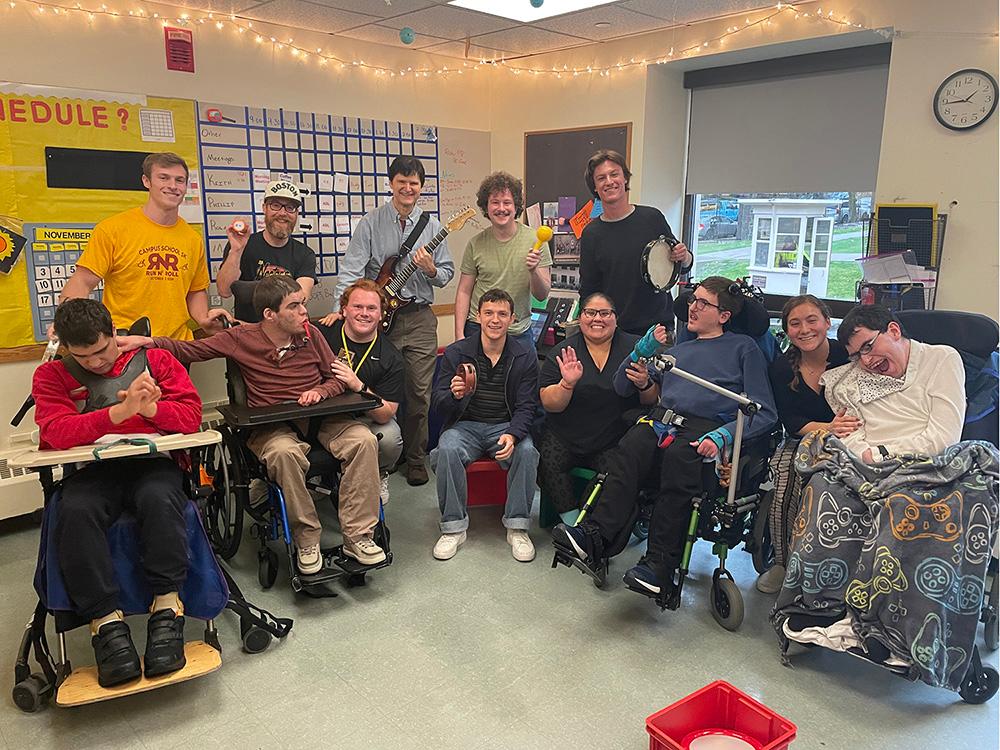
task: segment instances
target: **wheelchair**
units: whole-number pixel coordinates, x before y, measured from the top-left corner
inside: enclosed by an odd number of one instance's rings
[[[213,430],[187,435],[125,437],[112,444],[79,447],[63,451],[30,449],[11,457],[8,464],[37,472],[43,490],[42,533],[34,584],[39,599],[21,638],[14,664],[15,679],[12,694],[15,705],[25,712],[35,712],[54,698],[57,706],[73,706],[103,701],[201,677],[220,668],[222,648],[214,621],[226,608],[238,615],[243,651],[257,654],[267,649],[273,638],[284,639],[294,624],[248,602],[229,573],[218,562],[206,534],[201,515],[210,489],[203,484],[202,452],[219,443],[221,436]],[[207,621],[203,641],[185,643],[186,667],[174,673],[107,688],[98,686],[96,666],[73,669],[66,647],[66,632],[89,623],[75,614],[64,586],[52,537],[56,523],[62,480],[87,463],[170,451],[186,450],[190,463],[186,479],[186,494],[193,499],[184,510],[191,564],[181,593],[186,615]],[[125,615],[147,613],[152,595],[141,568],[134,563],[139,557],[138,527],[134,517],[126,512],[109,528],[108,537]],[[46,620],[51,614],[60,647],[56,658],[50,650],[46,634]],[[10,424],[17,427],[35,403],[29,395]],[[149,323],[144,317],[124,333],[148,335]],[[44,359],[53,359],[55,346]],[[32,658],[40,671],[32,671]]]
[[[334,597],[338,594],[326,585],[343,578],[348,587],[364,586],[368,572],[391,565],[390,534],[380,502],[378,522],[373,533],[374,541],[385,551],[386,559],[374,565],[364,565],[344,554],[342,545],[322,549],[323,567],[317,574],[305,575],[298,572],[293,541],[281,488],[268,477],[267,470],[246,444],[246,437],[253,428],[275,423],[308,420],[309,430],[302,437],[310,446],[306,483],[312,492],[330,497],[336,509],[340,462],[316,441],[316,433],[323,417],[339,414],[356,414],[381,406],[381,399],[369,393],[345,393],[309,406],[292,403],[252,408],[247,406],[245,381],[237,362],[226,360],[226,373],[229,404],[217,407],[224,420],[218,427],[222,440],[210,456],[209,478],[211,485],[207,529],[210,538],[224,559],[232,558],[240,546],[245,512],[251,519],[250,533],[258,542],[258,582],[264,590],[274,586],[280,564],[279,554],[267,543],[280,541],[284,542],[291,586],[294,592],[316,597]],[[267,500],[256,507],[250,503],[249,484],[256,479],[266,482]]]
[[[744,605],[741,592],[726,564],[729,552],[742,544],[751,555],[755,569],[761,573],[773,563],[774,549],[770,542],[766,509],[762,511],[761,502],[766,495],[769,478],[769,460],[780,441],[780,423],[770,432],[742,443],[736,467],[730,467],[729,478],[720,482],[714,462],[703,464],[701,480],[702,492],[693,498],[676,584],[672,591],[662,590],[657,594],[645,589],[629,587],[634,591],[654,599],[661,609],[678,609],[694,545],[700,538],[711,542],[719,562],[713,576],[710,605],[713,618],[725,629],[735,631],[741,626],[744,616]],[[591,576],[598,588],[605,585],[610,558],[622,551],[632,535],[641,541],[647,538],[652,506],[658,491],[658,466],[639,493],[633,521],[625,525],[619,536],[605,551],[606,557],[590,565],[580,560],[570,551],[556,544],[552,567],[563,565],[572,566]],[[761,301],[759,290],[739,280],[740,291],[746,298],[742,311],[726,324],[726,329],[755,338],[768,361],[773,357],[776,346],[768,333],[770,316]],[[577,523],[584,518],[590,507],[598,500],[605,476],[598,474],[583,495],[587,498]],[[688,296],[694,292],[692,286],[674,301],[674,312],[679,324],[687,320]],[[740,418],[755,411],[743,405]],[[727,489],[733,481],[736,485],[731,500]]]

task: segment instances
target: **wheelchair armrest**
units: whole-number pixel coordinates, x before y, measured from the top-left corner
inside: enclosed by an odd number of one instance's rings
[[[150,455],[152,443],[153,452],[165,452],[221,443],[221,434],[214,429],[190,434],[153,435],[143,436],[142,444],[118,443],[109,443],[86,445],[63,450],[40,450],[36,448],[21,452],[8,459],[8,464],[13,467],[28,468],[39,468],[70,463],[82,463],[145,455]],[[95,458],[95,449],[100,450],[100,458]]]
[[[290,402],[261,407],[252,407],[230,404],[216,407],[229,425],[242,428],[256,427],[272,423],[368,411],[382,405],[381,399],[370,392],[353,393],[346,392],[309,406],[302,406],[295,402]]]

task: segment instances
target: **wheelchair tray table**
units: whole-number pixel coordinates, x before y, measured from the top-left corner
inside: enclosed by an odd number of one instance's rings
[[[227,404],[216,407],[227,423],[236,427],[245,428],[285,421],[293,421],[310,418],[369,411],[382,405],[382,401],[376,395],[366,392],[346,392],[307,406],[302,406],[295,402],[289,402],[262,407],[250,407],[242,405]]]
[[[192,641],[185,644],[186,665],[179,670],[169,674],[148,678],[144,675],[137,680],[108,688],[101,687],[98,683],[97,666],[77,667],[58,688],[55,698],[56,705],[63,707],[78,706],[147,691],[196,678],[218,670],[222,665],[221,653],[215,648],[202,641]]]
[[[221,434],[215,430],[206,430],[201,432],[191,434],[149,435],[148,439],[156,448],[151,451],[149,444],[115,444],[111,443],[80,446],[64,450],[40,450],[36,448],[23,451],[7,460],[10,466],[21,468],[38,468],[69,463],[79,463],[118,458],[148,455],[152,452],[164,452],[221,443]],[[100,450],[100,458],[94,455],[95,448]]]

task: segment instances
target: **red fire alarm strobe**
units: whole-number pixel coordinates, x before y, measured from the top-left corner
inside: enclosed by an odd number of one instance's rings
[[[164,27],[164,36],[167,70],[195,73],[193,41],[193,32],[189,29],[170,27]]]

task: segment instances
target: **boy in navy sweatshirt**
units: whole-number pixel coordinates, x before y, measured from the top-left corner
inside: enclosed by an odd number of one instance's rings
[[[560,523],[553,531],[554,540],[590,566],[600,560],[634,517],[638,491],[656,463],[660,461],[660,485],[652,515],[646,554],[623,578],[631,588],[644,589],[655,595],[665,587],[672,590],[683,547],[683,536],[690,514],[692,498],[701,492],[701,463],[732,449],[735,430],[736,405],[733,401],[675,375],[645,368],[628,357],[615,374],[614,387],[621,396],[652,387],[660,388],[659,409],[655,409],[650,419],[634,425],[620,442],[601,496],[589,517],[574,528]],[[767,364],[756,343],[750,337],[725,331],[723,325],[742,309],[743,300],[730,279],[709,276],[694,291],[689,303],[688,330],[697,337],[670,348],[679,368],[735,392],[744,393],[763,406],[745,429],[745,439],[766,433],[778,420],[767,376]],[[666,341],[661,328],[656,339]],[[670,417],[671,412],[683,420]]]

